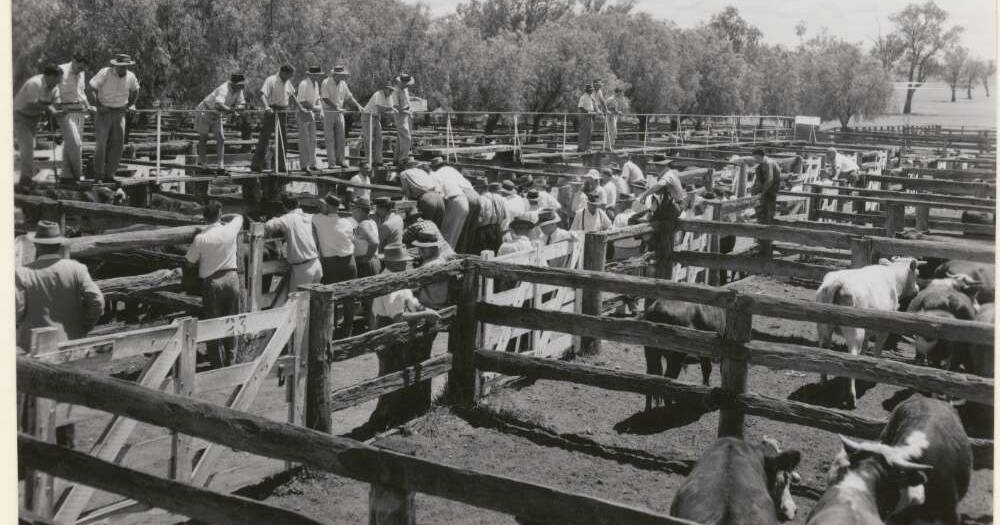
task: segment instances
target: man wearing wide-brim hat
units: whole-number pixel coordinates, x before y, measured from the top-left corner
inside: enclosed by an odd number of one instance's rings
[[[290,82],[296,71],[295,67],[290,64],[283,64],[276,74],[268,76],[264,81],[260,89],[260,93],[264,108],[264,116],[262,120],[258,140],[251,163],[251,171],[258,172],[268,168],[265,164],[270,148],[270,142],[273,134],[276,144],[274,150],[274,166],[276,172],[286,172],[287,132],[287,112],[289,105],[293,103],[300,111],[304,111],[295,95],[295,86]]]
[[[559,226],[563,219],[553,209],[543,209],[538,212],[538,222],[537,226],[540,231],[539,239],[543,246],[553,245],[559,243],[573,240],[572,234]],[[549,260],[548,265],[554,267],[564,267],[569,256],[563,256],[561,257]]]
[[[332,284],[357,278],[357,269],[354,257],[354,230],[358,226],[352,217],[340,217],[341,199],[333,193],[328,193],[323,197],[320,213],[314,214],[311,218],[313,233],[319,254],[322,271],[321,284]],[[354,307],[354,301],[344,301],[342,305],[343,322],[337,325],[336,333],[338,338],[351,336]]]
[[[316,146],[316,115],[321,109],[320,80],[324,78],[325,74],[320,66],[313,65],[308,67],[306,71],[306,77],[299,83],[296,95],[299,107],[298,114],[298,137],[300,161],[300,168],[308,172],[320,171],[317,165]]]
[[[346,103],[351,102],[360,112],[364,109],[354,96],[347,84],[347,79],[350,74],[345,65],[337,65],[330,70],[327,78],[323,80],[320,92],[322,99],[324,111],[324,130],[325,144],[329,167],[336,165],[346,167],[345,151],[346,145],[344,112],[347,108]]]
[[[580,97],[577,104],[578,120],[577,133],[578,131],[578,152],[587,154],[590,150],[594,115],[599,113],[596,100],[593,94],[593,88],[590,84],[584,85],[584,92]]]
[[[92,279],[86,266],[74,260],[62,257],[66,240],[58,223],[42,220],[38,224],[34,233],[27,236],[35,246],[36,256],[35,261],[15,269],[15,291],[17,338],[17,347],[29,352],[31,329],[50,327],[57,328],[57,340],[62,341],[84,337],[95,325],[103,312],[104,306],[103,294]]]
[[[57,65],[47,65],[40,74],[31,77],[22,85],[14,99],[14,137],[18,148],[20,185],[31,185],[34,175],[34,142],[39,120],[62,115],[61,111],[56,107],[59,99],[59,84],[64,72]]]
[[[395,155],[397,162],[409,155],[412,144],[411,130],[413,117],[410,105],[410,95],[407,88],[415,83],[412,76],[404,72],[394,79],[394,88],[390,98],[390,104],[396,109],[394,116],[398,139]]]
[[[375,198],[372,202],[374,206],[374,219],[378,227],[380,251],[384,250],[387,245],[402,244],[402,238],[404,227],[404,222],[401,216],[394,211],[394,202],[387,196],[380,196]]]
[[[95,137],[94,176],[107,181],[112,181],[121,159],[125,137],[125,120],[127,112],[134,111],[140,86],[136,76],[128,68],[136,64],[128,54],[118,54],[110,60],[110,65],[100,70],[89,82],[91,97],[94,101],[97,112],[95,118]]]
[[[577,211],[571,226],[570,230],[587,232],[609,230],[612,226],[612,222],[604,210],[605,205],[599,193],[595,191],[587,194],[587,203],[585,207]]]
[[[517,216],[512,219],[509,225],[511,232],[511,240],[504,243],[499,249],[497,253],[498,256],[529,250],[533,248],[530,237],[531,232],[535,227],[537,222],[535,217],[531,214],[526,213]]]
[[[398,110],[393,107],[390,97],[394,89],[392,83],[387,82],[373,94],[362,111],[362,138],[368,157],[369,163],[373,166],[383,164],[383,149],[381,115],[385,113],[394,113]]]
[[[198,149],[198,165],[204,165],[209,134],[213,134],[216,142],[218,168],[224,168],[225,139],[223,127],[222,114],[235,114],[246,106],[245,93],[245,76],[240,73],[233,73],[228,80],[216,88],[196,106],[195,129],[199,136]]]
[[[503,185],[497,182],[488,183],[485,178],[478,188],[480,192],[479,197],[480,206],[473,246],[470,251],[475,255],[485,250],[494,251],[498,250],[502,242],[502,227],[507,218],[507,200],[499,193]]]

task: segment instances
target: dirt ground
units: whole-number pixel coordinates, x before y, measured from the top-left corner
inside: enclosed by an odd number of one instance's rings
[[[518,436],[475,425],[441,407],[391,438],[394,448],[400,445],[413,448],[418,456],[635,505],[667,513],[673,494],[683,481],[683,476],[652,467],[640,467],[565,448],[540,445]],[[555,381],[538,381],[523,387],[501,389],[482,400],[487,408],[547,428],[558,434],[592,440],[602,445],[634,449],[672,460],[695,460],[716,435],[718,414],[682,407],[670,407],[643,414],[644,397]],[[334,523],[361,522],[367,517],[368,485],[321,473],[303,472],[273,490],[265,500]],[[756,440],[765,435],[778,439],[784,447],[801,450],[803,459],[799,469],[805,496],[796,496],[799,517],[792,523],[802,523],[825,487],[825,473],[840,444],[835,433],[748,416],[746,437]],[[418,523],[515,523],[511,517],[420,494],[416,495]],[[819,380],[812,374],[752,367],[748,388],[753,391],[781,398],[803,398]],[[992,523],[992,470],[974,471],[972,484],[960,507],[964,524]],[[619,370],[644,371],[644,357],[640,347],[606,342],[599,356],[580,358],[580,362]],[[815,325],[808,323],[757,317],[753,328],[767,337],[794,342],[815,341]],[[861,394],[857,414],[882,419],[888,416],[887,406],[901,398],[901,389],[878,384]],[[735,288],[791,298],[812,299],[814,290],[771,279],[756,277],[736,283]],[[680,379],[690,382],[700,382],[698,366],[689,366]],[[898,355],[888,351],[883,357],[906,360],[913,356],[905,347]],[[720,384],[717,367],[710,380],[713,386]],[[443,335],[436,346],[442,351]]]

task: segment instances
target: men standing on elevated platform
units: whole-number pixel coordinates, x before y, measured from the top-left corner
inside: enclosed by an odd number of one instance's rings
[[[317,166],[316,145],[316,113],[321,110],[320,102],[321,98],[319,80],[325,76],[320,66],[310,66],[307,70],[307,77],[300,82],[296,97],[299,106],[298,111],[298,136],[300,163],[300,168],[306,172],[320,171]]]
[[[87,97],[86,91],[85,69],[88,62],[84,55],[76,54],[72,60],[59,66],[63,74],[59,88],[60,94],[60,108],[65,112],[59,120],[63,138],[62,161],[63,171],[60,175],[60,180],[71,181],[77,181],[83,178],[82,147],[82,137],[86,114],[94,110]]]
[[[110,66],[102,69],[91,80],[89,84],[96,107],[94,173],[95,177],[109,182],[113,181],[121,159],[125,138],[126,114],[134,111],[140,85],[135,75],[127,68],[136,64],[128,54],[118,54],[110,62]]]
[[[382,88],[373,94],[363,109],[362,122],[362,139],[369,158],[369,163],[374,166],[383,164],[383,147],[381,117],[382,113],[395,113],[396,109],[392,105],[390,98],[393,88],[392,84],[386,83]]]
[[[216,88],[196,106],[195,129],[199,136],[198,149],[198,165],[204,165],[209,134],[214,136],[216,143],[217,162],[220,169],[224,166],[225,140],[222,119],[222,113],[229,113],[234,115],[239,110],[243,109],[246,105],[244,90],[245,84],[245,76],[239,73],[233,73],[227,81]]]
[[[290,80],[294,74],[296,68],[286,63],[279,68],[279,72],[266,78],[260,91],[265,110],[264,117],[261,122],[261,127],[257,145],[251,164],[251,171],[256,172],[262,171],[266,168],[265,164],[272,135],[277,132],[275,157],[274,161],[277,166],[276,172],[286,172],[286,158],[287,112],[289,104],[293,101],[299,105],[295,97],[295,89]]]
[[[578,147],[577,149],[579,153],[588,153],[590,149],[592,131],[594,114],[598,113],[597,107],[593,94],[593,87],[589,84],[584,86],[584,92],[578,100],[577,109],[579,113],[577,130],[578,134]]]
[[[412,144],[411,130],[413,117],[410,106],[410,95],[407,88],[415,83],[412,76],[406,73],[402,73],[394,79],[395,86],[390,97],[390,104],[395,109],[394,116],[398,140],[395,155],[395,159],[397,164],[409,156]]]
[[[18,149],[19,158],[20,184],[30,186],[34,175],[34,139],[39,120],[49,116],[60,116],[60,111],[55,107],[59,100],[59,82],[62,76],[62,70],[55,65],[45,66],[42,74],[36,75],[28,79],[21,87],[14,99],[14,134]]]
[[[345,136],[345,122],[343,113],[346,109],[346,102],[352,102],[360,112],[364,109],[356,99],[348,87],[346,80],[349,73],[344,65],[337,65],[330,72],[330,76],[323,81],[320,92],[324,108],[324,133],[328,167],[332,169],[335,165],[346,167],[345,152],[346,141]]]
[[[196,271],[200,284],[200,292],[202,299],[202,318],[208,319],[232,315],[240,313],[240,293],[241,285],[237,265],[237,252],[238,236],[243,224],[243,217],[237,214],[221,215],[222,206],[219,201],[212,200],[203,209],[204,220],[209,225],[195,236],[186,254],[186,260],[192,273]],[[207,344],[208,358],[212,368],[231,366],[235,361],[235,338],[228,337],[218,341],[212,341]]]

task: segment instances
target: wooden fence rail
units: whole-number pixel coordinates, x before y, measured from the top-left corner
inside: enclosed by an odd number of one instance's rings
[[[243,412],[180,396],[149,390],[130,383],[18,357],[17,362],[17,384],[23,393],[109,412],[255,454],[297,463],[372,484],[377,496],[385,487],[402,493],[420,492],[533,520],[561,522],[576,521],[580,515],[586,515],[591,523],[667,524],[688,525],[692,523],[646,510],[568,492],[537,484],[456,467],[399,453],[302,427],[277,422]],[[404,516],[413,520],[412,507],[401,509]],[[187,513],[186,503],[184,508],[174,510]]]

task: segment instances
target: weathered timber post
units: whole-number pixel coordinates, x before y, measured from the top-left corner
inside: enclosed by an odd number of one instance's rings
[[[758,205],[758,209],[764,212],[758,219],[758,223],[763,224],[773,224],[775,220],[775,215],[777,211],[777,192],[771,194],[765,193],[760,196],[760,201]],[[769,259],[773,258],[773,241],[769,240],[758,240],[759,252],[759,256],[763,258]]]
[[[746,196],[747,190],[748,169],[746,165],[741,163],[739,166],[739,172],[734,193],[737,198],[741,198]]]
[[[822,200],[820,196],[822,193],[822,187],[818,185],[814,184],[810,187],[810,191],[813,195],[808,199],[807,206],[807,221],[819,221],[819,213],[822,208]]]
[[[330,367],[332,355],[330,347],[332,343],[335,324],[335,303],[332,293],[320,290],[312,290],[310,294],[309,338],[308,345],[306,390],[305,394],[306,410],[305,424],[309,428],[329,433],[332,429],[331,404],[331,390]]]
[[[861,198],[860,191],[857,199],[852,200],[852,211],[855,216],[853,222],[854,224],[863,225],[864,221],[863,215],[866,211],[865,199]],[[867,188],[867,180],[868,178],[866,174],[861,174],[858,186],[854,189],[862,189]]]
[[[743,437],[744,423],[744,410],[728,403],[747,391],[748,364],[747,353],[744,343],[752,339],[752,317],[740,303],[738,295],[731,308],[726,309],[724,325],[721,335],[721,352],[722,356],[720,368],[722,381],[722,388],[727,399],[720,411],[718,437]]]
[[[181,396],[189,397],[194,396],[196,371],[197,335],[198,320],[194,317],[177,320],[180,349],[173,371],[175,394]],[[191,447],[192,437],[176,432],[171,432],[171,457],[169,474],[171,479],[188,483],[191,479],[192,452]]]
[[[707,284],[714,286],[718,286],[722,284],[722,275],[723,269],[707,268]],[[709,235],[709,253],[718,254],[721,252],[721,236],[715,232]],[[710,205],[710,220],[718,222],[722,220],[722,203]]]
[[[414,493],[409,491],[373,482],[370,489],[369,502],[369,525],[413,525],[415,521]]]
[[[704,176],[703,183],[706,192],[712,192],[714,189],[714,169],[708,168]]]
[[[448,351],[452,357],[452,367],[448,375],[447,389],[450,402],[458,406],[471,407],[475,405],[479,391],[478,376],[474,361],[478,338],[477,333],[478,324],[477,305],[479,298],[479,273],[473,268],[467,266],[460,277],[453,278],[449,284],[453,289],[451,295],[455,299],[456,316],[449,330]]]
[[[905,222],[905,207],[899,204],[887,203],[886,207],[885,222],[885,237],[894,238],[896,234],[903,229]]]
[[[585,234],[583,261],[583,269],[600,272],[604,271],[606,263],[606,237],[598,232],[589,232]],[[582,313],[599,317],[602,313],[602,293],[598,290],[584,289],[582,293]],[[581,337],[581,355],[597,355],[601,349],[601,339],[589,337]]]
[[[246,270],[247,310],[249,312],[259,311],[261,307],[262,284],[263,280],[262,268],[264,247],[265,229],[263,223],[252,223],[247,237],[249,246],[248,261]]]
[[[850,240],[851,250],[851,268],[861,268],[868,265],[874,264],[876,257],[874,250],[874,240],[867,238],[853,238]]]
[[[46,442],[56,443],[55,419],[56,411],[56,402],[46,398],[28,397],[26,405],[26,419],[24,432]],[[25,482],[25,506],[44,518],[54,517],[55,509],[54,481],[52,476],[39,471],[28,472]],[[58,348],[58,329],[51,327],[33,329],[30,334],[29,353],[34,356],[56,352]]]
[[[918,231],[925,233],[929,232],[929,217],[930,207],[927,205],[918,205],[916,208],[916,222],[915,226]]]
[[[288,422],[297,426],[303,426],[305,415],[304,407],[306,398],[307,357],[309,346],[309,315],[310,309],[309,292],[295,292],[290,296],[296,304],[295,320],[296,326],[289,353],[292,357],[292,364],[288,379],[287,399],[289,407]]]

